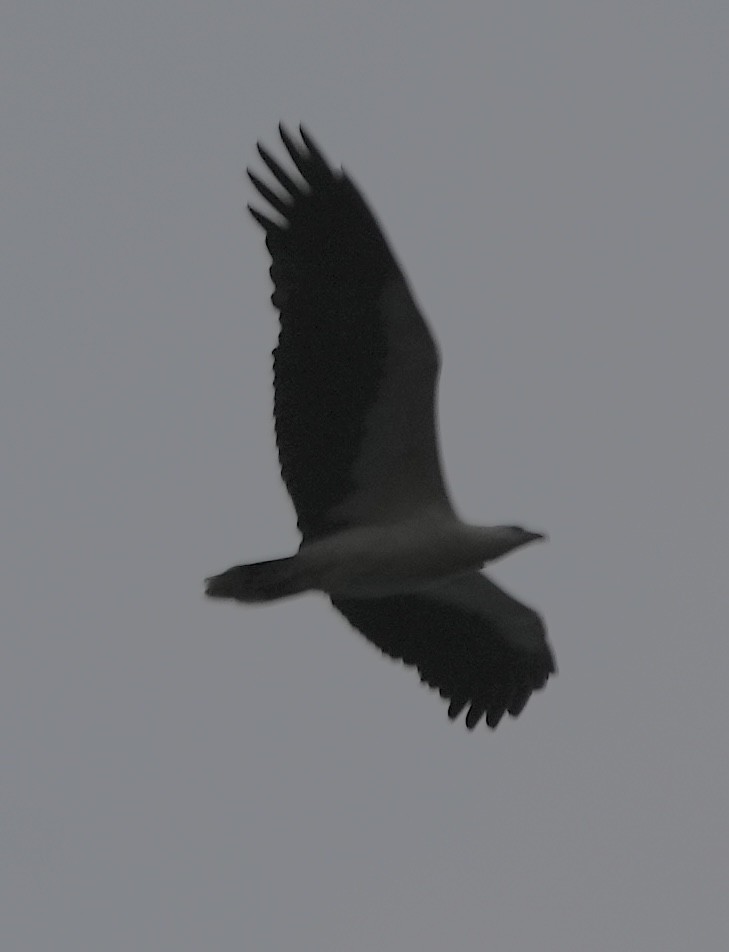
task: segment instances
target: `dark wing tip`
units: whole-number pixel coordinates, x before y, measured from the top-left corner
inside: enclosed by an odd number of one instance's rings
[[[332,175],[330,164],[326,159],[321,149],[313,138],[303,125],[299,125],[299,130],[301,138],[308,151],[311,164],[320,173],[325,173],[328,177]]]
[[[286,149],[297,168],[301,171],[302,155],[298,145],[294,140],[292,136],[283,124],[279,122],[279,133],[282,141]]]
[[[460,695],[451,699],[448,709],[448,717],[452,720],[457,719],[469,701],[467,696]]]
[[[466,726],[469,730],[473,730],[485,712],[485,706],[479,703],[473,702],[467,713],[465,722]]]
[[[282,195],[275,192],[251,169],[247,169],[247,173],[256,190],[277,212],[288,219],[296,203],[318,185],[324,185],[336,178],[322,152],[306,129],[300,125],[301,143],[297,141],[282,122],[278,126],[279,134],[287,152],[303,182],[296,182],[260,140],[256,145],[257,151],[262,161],[286,194]]]
[[[272,221],[250,204],[247,207],[250,214],[263,229],[268,234],[284,231],[281,226]]]
[[[250,168],[246,170],[251,182],[263,199],[265,199],[275,210],[285,218],[287,217],[291,210],[291,205],[275,192],[254,172]]]
[[[299,199],[303,194],[301,189],[285,171],[277,161],[268,151],[260,141],[257,144],[257,150],[261,159],[274,177],[289,195],[294,200]]]

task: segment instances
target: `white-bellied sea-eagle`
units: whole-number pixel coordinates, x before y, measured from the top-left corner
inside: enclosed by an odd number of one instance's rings
[[[303,127],[298,142],[281,126],[280,135],[298,174],[287,172],[260,143],[257,152],[280,188],[277,192],[250,170],[250,180],[271,209],[249,211],[265,233],[274,290],[271,301],[280,314],[280,333],[274,355],[274,408],[276,439],[283,480],[295,506],[302,541],[295,556],[233,567],[207,580],[207,595],[249,603],[269,601],[312,590],[323,591],[348,622],[385,653],[419,669],[420,678],[448,700],[451,719],[467,708],[466,725],[472,729],[482,717],[494,729],[506,711],[516,718],[534,690],[542,688],[555,667],[540,615],[503,591],[480,571],[483,565],[544,535],[514,526],[475,527],[461,522],[452,507],[440,467],[435,414],[435,399],[440,360],[436,344],[380,228],[359,190],[343,170],[334,171]]]

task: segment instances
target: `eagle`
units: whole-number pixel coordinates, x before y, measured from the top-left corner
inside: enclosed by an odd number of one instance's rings
[[[208,597],[257,604],[316,590],[325,594],[339,613],[383,653],[417,668],[421,679],[448,701],[451,720],[466,709],[465,725],[472,730],[482,718],[493,730],[506,713],[517,718],[533,692],[542,688],[556,667],[540,614],[505,592],[481,571],[483,566],[526,544],[547,537],[515,525],[475,526],[462,522],[453,508],[441,468],[436,423],[436,393],[441,359],[437,345],[382,230],[358,187],[343,169],[334,170],[308,132],[301,126],[297,139],[281,124],[280,137],[294,167],[287,171],[260,142],[257,151],[274,181],[270,185],[249,168],[248,176],[267,208],[248,207],[263,232],[271,259],[272,303],[279,314],[280,332],[273,355],[275,435],[282,478],[295,508],[301,543],[293,556],[235,566],[205,580]]]

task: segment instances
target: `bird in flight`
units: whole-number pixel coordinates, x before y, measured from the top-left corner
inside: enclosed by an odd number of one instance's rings
[[[480,527],[462,523],[452,507],[440,465],[435,406],[440,360],[436,343],[380,227],[358,188],[343,170],[333,170],[303,126],[298,140],[280,125],[281,138],[295,169],[288,171],[259,143],[258,154],[278,187],[272,187],[250,169],[247,174],[266,205],[265,213],[249,205],[250,213],[263,230],[271,258],[272,302],[279,313],[280,331],[274,354],[274,418],[281,474],[294,506],[302,541],[293,556],[237,566],[206,580],[207,596],[257,604],[313,590],[325,593],[348,622],[384,653],[417,668],[421,678],[449,702],[448,714],[453,720],[466,708],[465,725],[472,730],[482,718],[494,729],[506,713],[518,717],[533,692],[542,688],[556,668],[540,615],[505,592],[479,570],[486,564],[544,535],[513,525]]]

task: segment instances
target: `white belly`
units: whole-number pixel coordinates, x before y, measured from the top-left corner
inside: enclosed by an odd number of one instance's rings
[[[378,527],[360,527],[320,540],[302,548],[299,555],[312,581],[311,587],[335,595],[357,597],[377,597],[425,588],[441,579],[480,568],[484,561],[482,545],[476,545],[468,527],[453,519],[421,519],[403,524]]]

